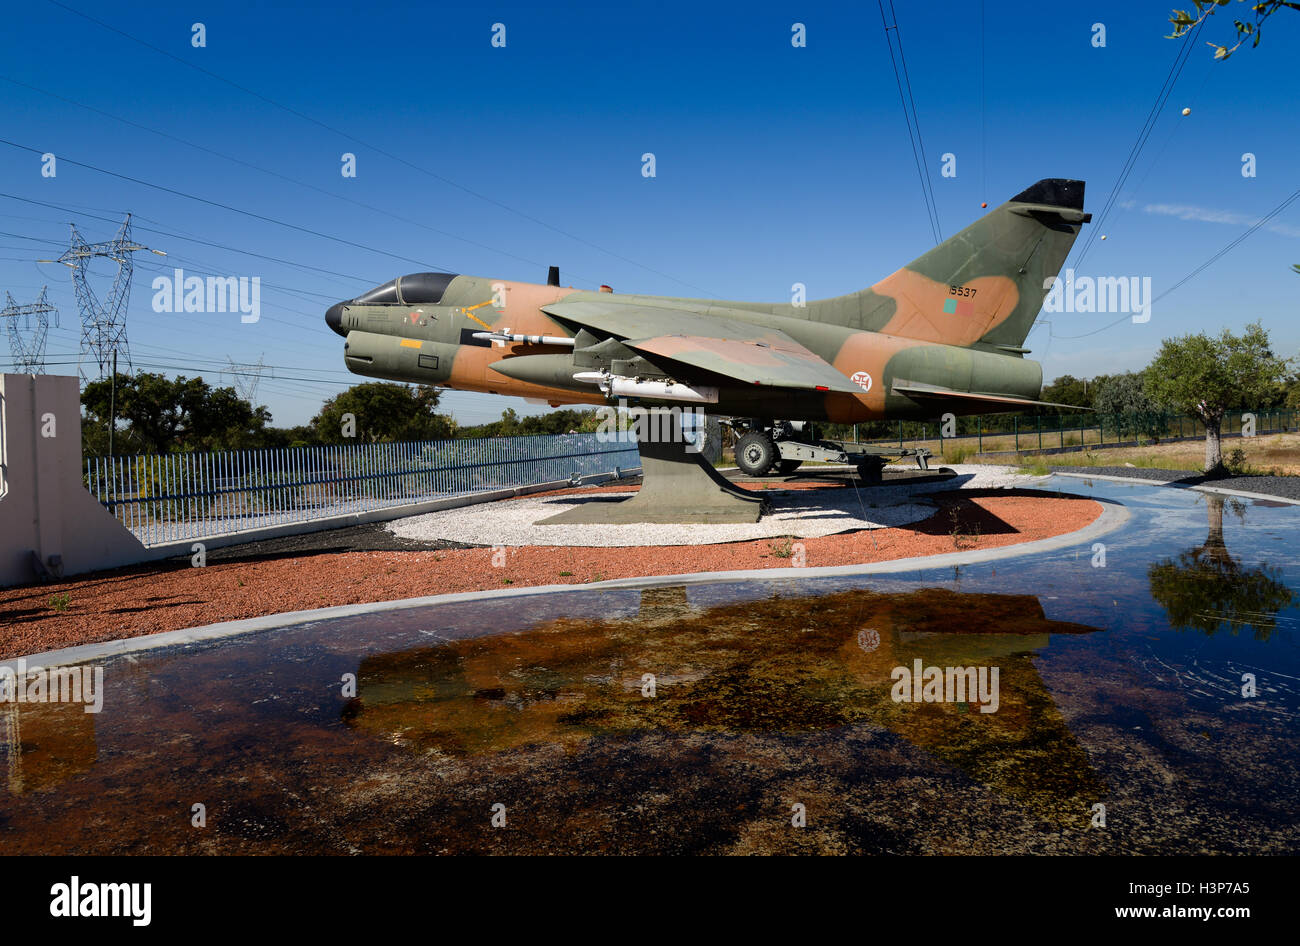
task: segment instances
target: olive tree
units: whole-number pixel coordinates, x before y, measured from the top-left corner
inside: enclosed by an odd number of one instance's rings
[[[1290,364],[1289,360],[1277,357],[1271,350],[1268,333],[1259,322],[1254,322],[1239,336],[1226,329],[1216,338],[1200,333],[1165,340],[1146,373],[1144,385],[1147,394],[1157,405],[1177,412],[1194,414],[1204,424],[1206,432],[1205,472],[1217,472],[1222,468],[1221,425],[1225,413],[1234,406],[1252,408],[1274,395]]]
[[[1237,41],[1231,46],[1211,42],[1207,44],[1215,49],[1214,58],[1218,60],[1228,59],[1248,38],[1253,48],[1259,46],[1262,38],[1262,27],[1265,21],[1275,13],[1283,9],[1300,11],[1300,3],[1295,0],[1238,0],[1238,3],[1249,3],[1248,11],[1255,16],[1253,20],[1234,20]],[[1169,20],[1175,30],[1168,38],[1178,38],[1186,36],[1213,15],[1218,7],[1228,7],[1231,0],[1193,0],[1195,11],[1175,10]]]

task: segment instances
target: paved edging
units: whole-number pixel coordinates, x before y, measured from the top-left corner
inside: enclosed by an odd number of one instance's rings
[[[1252,499],[1272,501],[1293,505],[1300,505],[1300,500],[1269,494],[1197,484],[1191,485],[1183,485],[1176,481],[1168,480],[1157,480],[1134,477],[1123,477],[1111,475],[1097,475],[1082,473],[1052,471],[1051,475],[1058,476],[1102,480],[1111,482],[1147,485],[1168,486],[1179,489],[1186,489],[1223,495],[1237,496]]]
[[[300,624],[385,611],[423,607],[429,605],[594,590],[632,590],[667,585],[692,585],[751,580],[769,580],[886,574],[929,568],[949,568],[1039,553],[1089,542],[1122,526],[1131,517],[1128,509],[1119,503],[1094,497],[1088,497],[1102,505],[1102,513],[1090,524],[1078,530],[1053,537],[996,548],[840,566],[773,568],[637,577],[577,585],[551,585],[455,593],[331,607],[269,615],[68,648],[0,661],[0,666],[15,667],[17,659],[24,659],[29,666],[65,666],[150,650],[192,644]]]

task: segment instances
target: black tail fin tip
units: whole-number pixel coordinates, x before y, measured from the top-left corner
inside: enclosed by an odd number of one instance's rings
[[[1070,208],[1077,210],[1083,210],[1085,182],[1080,180],[1060,179],[1042,179],[1011,199],[1014,202],[1028,203]]]

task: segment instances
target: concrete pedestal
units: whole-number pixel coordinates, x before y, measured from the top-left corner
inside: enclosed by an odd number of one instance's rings
[[[766,509],[766,502],[761,494],[741,489],[724,478],[699,453],[688,451],[676,413],[669,413],[670,423],[649,426],[660,435],[657,440],[644,440],[638,443],[644,481],[637,495],[624,499],[594,497],[577,507],[539,521],[535,524],[724,523],[757,522]]]

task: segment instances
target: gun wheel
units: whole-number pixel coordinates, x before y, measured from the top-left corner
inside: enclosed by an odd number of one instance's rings
[[[769,472],[779,461],[779,452],[771,436],[765,431],[750,431],[740,438],[735,451],[737,467],[745,474],[751,476],[762,476]]]

